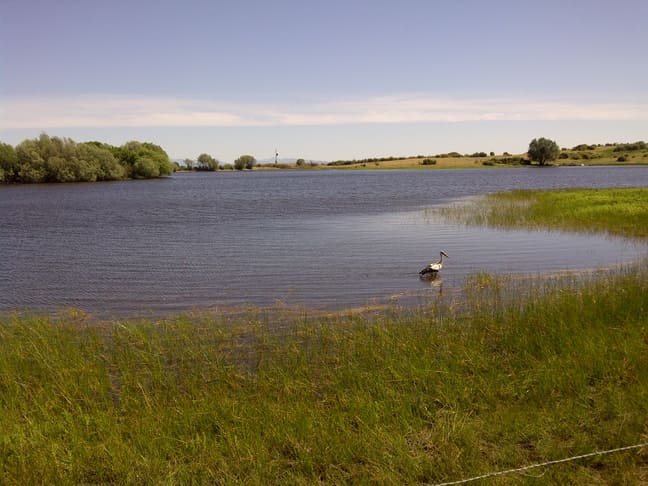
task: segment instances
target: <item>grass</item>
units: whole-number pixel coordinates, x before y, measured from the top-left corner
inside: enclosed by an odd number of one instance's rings
[[[467,206],[460,206],[442,209],[441,212],[452,217],[457,217],[473,224],[483,224],[500,227],[525,227],[598,232],[603,232],[627,237],[644,238],[648,237],[648,188],[621,188],[604,190],[588,189],[577,189],[542,191],[517,190],[512,192],[491,194],[482,199],[470,201]]]
[[[619,144],[591,145],[582,144],[571,149],[563,149],[557,163],[564,165],[642,165],[648,164],[648,149],[643,141],[635,143],[623,143]]]
[[[529,282],[516,299],[509,299],[507,278],[481,274],[466,282],[466,303],[442,302],[424,309],[309,319],[283,326],[258,312],[229,322],[214,316],[182,316],[156,321],[95,322],[76,310],[57,317],[7,315],[0,324],[0,484],[426,484],[454,480],[503,469],[648,441],[648,263],[572,284],[538,280]],[[642,449],[553,466],[526,476],[512,475],[494,479],[490,484],[644,484],[648,479],[648,450]],[[624,223],[623,212],[606,229],[636,236]]]

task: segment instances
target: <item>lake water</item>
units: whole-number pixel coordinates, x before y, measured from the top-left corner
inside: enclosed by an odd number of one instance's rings
[[[550,232],[502,231],[431,221],[424,209],[475,195],[518,188],[605,187],[648,186],[648,167],[574,167],[539,169],[392,171],[266,171],[183,174],[160,180],[83,184],[0,186],[0,311],[23,309],[48,312],[72,305],[103,318],[172,313],[190,310],[285,304],[316,309],[334,309],[370,305],[413,295],[423,299],[439,290],[418,278],[418,269],[437,258],[441,248],[450,255],[442,273],[444,289],[460,288],[467,275],[478,272],[541,273],[615,265],[636,260],[646,255],[647,245],[608,237]]]

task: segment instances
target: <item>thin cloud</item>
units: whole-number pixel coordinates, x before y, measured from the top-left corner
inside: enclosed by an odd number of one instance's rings
[[[648,102],[553,101],[515,98],[474,98],[464,97],[444,98],[421,94],[336,100],[269,102],[237,102],[195,98],[120,96],[79,96],[0,99],[0,129],[87,127],[135,127],[212,126],[219,127],[329,125],[354,124],[491,121],[525,120],[530,121],[575,120],[610,121],[648,120]]]

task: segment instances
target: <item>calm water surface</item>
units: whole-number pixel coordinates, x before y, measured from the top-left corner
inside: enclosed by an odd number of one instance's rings
[[[163,180],[84,184],[37,185],[0,187],[0,311],[26,309],[49,312],[72,305],[102,317],[162,314],[193,309],[286,304],[321,309],[335,309],[383,302],[394,296],[431,295],[439,290],[418,279],[417,271],[443,249],[451,255],[443,271],[443,288],[459,288],[468,274],[479,272],[536,273],[614,265],[635,260],[647,254],[647,245],[612,238],[549,232],[499,231],[431,221],[424,210],[468,196],[518,188],[603,187],[648,186],[648,167],[576,167],[548,169],[454,170],[432,171],[297,171],[194,174],[178,174]]]

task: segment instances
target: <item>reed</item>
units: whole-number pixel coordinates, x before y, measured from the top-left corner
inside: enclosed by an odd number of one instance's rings
[[[322,318],[268,316],[259,311],[228,321],[213,315],[178,316],[159,320],[98,322],[74,309],[58,316],[6,315],[0,322],[0,483],[5,484],[342,484],[352,483],[415,484],[439,482],[646,441],[648,437],[648,263],[576,281],[532,279],[523,283],[492,275],[478,275],[466,281],[466,302],[443,302],[408,312],[396,310]],[[648,450],[643,449],[553,466],[532,477],[505,476],[492,483],[557,484],[640,484],[647,480]]]
[[[518,190],[502,193],[496,193],[468,201],[463,204],[441,209],[437,211],[448,217],[460,219],[472,224],[481,224],[499,227],[545,228],[578,231],[603,232],[620,236],[644,238],[648,237],[648,188],[619,188],[609,189],[525,190]]]

